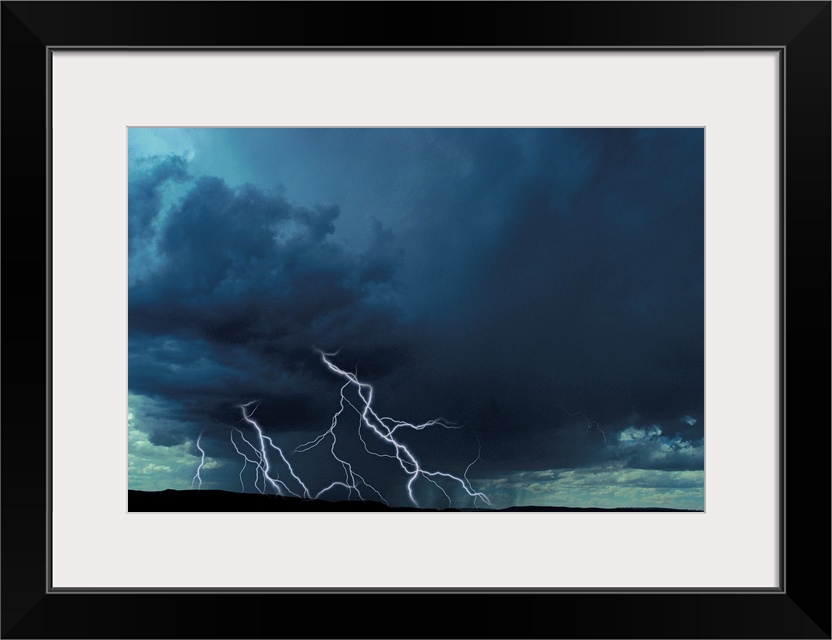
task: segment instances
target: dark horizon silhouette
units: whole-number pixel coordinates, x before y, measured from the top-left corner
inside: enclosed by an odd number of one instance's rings
[[[159,491],[128,490],[128,512],[470,512],[475,511],[498,512],[702,512],[701,510],[641,507],[601,508],[597,507],[533,506],[517,506],[500,509],[488,508],[448,508],[442,509],[389,506],[373,500],[353,500],[331,501],[316,499],[307,499],[267,494],[204,489],[196,490],[179,490],[168,489]]]

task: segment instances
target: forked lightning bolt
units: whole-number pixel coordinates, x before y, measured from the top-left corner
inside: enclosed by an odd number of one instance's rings
[[[348,500],[356,496],[359,500],[378,499],[389,505],[386,498],[357,471],[354,464],[337,452],[339,421],[348,408],[359,416],[358,436],[367,454],[380,458],[387,458],[399,467],[404,477],[408,497],[415,506],[419,506],[414,493],[414,485],[420,480],[429,483],[445,496],[450,507],[453,502],[446,487],[459,486],[473,501],[473,506],[492,504],[485,494],[474,489],[467,475],[470,469],[480,458],[480,452],[460,476],[445,471],[428,468],[422,465],[412,450],[395,435],[400,430],[421,430],[431,427],[454,429],[461,428],[439,417],[417,424],[378,415],[373,407],[374,388],[370,384],[360,381],[356,374],[342,370],[328,359],[334,355],[318,350],[322,361],[327,368],[344,381],[340,389],[339,408],[332,417],[329,428],[315,438],[296,447],[291,454],[302,454],[328,442],[330,454],[340,466],[343,476],[313,493],[294,469],[283,450],[267,435],[253,417],[257,407],[254,401],[241,405],[242,419],[254,431],[251,441],[240,428],[233,427],[230,434],[232,446],[243,459],[243,467],[239,475],[242,491],[245,491],[244,473],[249,463],[255,467],[255,489],[261,493],[271,491],[278,495],[289,495],[308,499],[321,497],[337,487],[347,490]],[[274,461],[286,469],[289,475],[282,480]],[[357,402],[348,398],[345,392],[351,387],[358,398]],[[198,470],[194,480],[200,479]]]
[[[245,490],[242,474],[248,462],[256,465],[255,487],[263,494],[270,488],[278,495],[288,495],[307,498],[311,497],[308,488],[294,470],[280,447],[276,445],[270,437],[265,435],[259,425],[252,417],[257,408],[257,404],[250,412],[248,408],[255,402],[250,402],[239,407],[242,413],[244,421],[253,427],[257,436],[256,440],[258,447],[251,443],[238,428],[234,428],[231,432],[231,442],[238,454],[244,458],[244,467],[240,474],[241,482]],[[292,489],[284,482],[280,478],[279,474],[269,461],[268,448],[277,451],[280,459],[286,466],[296,486],[300,493]],[[233,435],[236,430],[239,434],[241,439],[254,453],[256,460],[250,458],[238,448]],[[261,475],[263,480],[262,488],[257,485]]]
[[[355,473],[350,465],[335,454],[336,432],[339,417],[348,405],[360,416],[359,436],[367,453],[377,457],[394,459],[408,478],[406,486],[410,502],[419,506],[412,489],[417,479],[423,479],[433,485],[447,498],[450,507],[452,501],[446,490],[436,479],[443,478],[452,484],[457,484],[473,499],[475,506],[479,501],[491,505],[485,493],[475,491],[467,477],[468,470],[479,458],[470,463],[461,477],[450,473],[424,468],[410,449],[393,435],[400,429],[422,430],[434,426],[450,429],[460,428],[440,418],[417,424],[378,415],[373,408],[374,387],[359,380],[357,375],[340,369],[327,358],[333,356],[318,350],[322,361],[332,372],[345,380],[340,390],[340,408],[334,415],[329,429],[315,439],[296,447],[295,452],[307,451],[317,446],[331,435],[331,452],[344,468],[347,488],[360,494],[358,481],[380,496],[378,492]],[[366,427],[386,452],[372,451],[361,434],[361,427]],[[350,386],[354,387],[360,401],[358,407],[345,396],[345,390]],[[327,490],[339,483],[333,483]]]

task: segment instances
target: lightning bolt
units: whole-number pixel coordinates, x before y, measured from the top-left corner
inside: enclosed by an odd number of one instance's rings
[[[236,451],[244,460],[243,467],[240,472],[239,476],[241,484],[241,492],[245,492],[245,483],[243,479],[243,475],[248,463],[256,464],[255,488],[259,489],[258,485],[260,476],[260,472],[262,460],[256,448],[247,440],[242,432],[238,428],[233,428],[230,434],[230,438],[232,445]],[[234,433],[235,431],[240,434],[240,438],[253,450],[258,457],[258,460],[252,460],[242,451],[238,447],[234,439]]]
[[[339,407],[332,417],[329,428],[311,440],[295,447],[289,455],[298,455],[328,444],[329,453],[341,469],[342,476],[313,493],[293,467],[284,451],[263,430],[254,416],[258,406],[256,400],[238,406],[242,414],[241,422],[250,427],[249,439],[241,428],[233,427],[230,432],[230,441],[235,451],[244,461],[239,476],[242,492],[246,491],[244,474],[249,464],[255,467],[255,489],[262,494],[269,492],[283,496],[287,495],[308,499],[320,498],[336,488],[345,489],[349,500],[356,499],[361,500],[378,499],[389,505],[385,496],[358,471],[355,465],[338,452],[338,435],[344,428],[345,412],[354,412],[358,417],[357,434],[365,452],[371,456],[390,460],[398,466],[405,479],[405,488],[409,499],[414,506],[420,506],[413,491],[417,481],[428,483],[442,494],[451,507],[453,501],[448,491],[449,487],[459,487],[471,498],[474,506],[491,505],[489,498],[483,493],[475,490],[467,475],[471,467],[481,460],[481,444],[477,436],[478,449],[477,457],[469,463],[461,475],[423,466],[414,453],[401,439],[398,433],[403,430],[420,431],[429,428],[457,429],[461,427],[441,417],[420,423],[413,423],[378,414],[373,407],[374,389],[370,384],[361,381],[356,374],[341,369],[330,360],[336,353],[327,353],[316,349],[323,363],[330,371],[343,380],[339,396]],[[284,482],[278,471],[278,465],[289,473]],[[346,392],[351,389],[355,392],[352,401]],[[200,480],[199,471],[202,467],[202,462],[193,481]]]
[[[270,437],[264,434],[259,424],[252,417],[257,408],[254,400],[238,407],[242,411],[243,420],[252,427],[257,436],[256,441],[260,446],[253,445],[239,429],[231,429],[231,442],[238,454],[244,458],[244,466],[240,473],[240,478],[244,492],[245,486],[241,475],[249,462],[256,465],[255,489],[265,494],[270,486],[275,494],[283,496],[287,494],[296,497],[311,498],[310,493],[306,485],[296,473],[280,447],[276,445]],[[300,490],[300,494],[290,488],[286,483],[281,480],[277,469],[272,466],[269,459],[269,449],[276,451]],[[239,449],[233,437],[234,431],[238,432],[244,443],[253,450],[257,460],[252,460]],[[263,480],[263,488],[259,488],[258,483],[261,476]],[[248,408],[255,403],[254,409],[248,412]]]
[[[295,448],[294,453],[301,453],[306,452],[316,447],[331,436],[332,442],[330,446],[330,452],[334,459],[341,465],[344,475],[344,481],[335,481],[325,487],[314,496],[317,498],[336,487],[342,487],[348,490],[348,499],[352,499],[353,491],[361,501],[365,499],[360,490],[359,483],[370,490],[386,504],[389,504],[379,491],[372,486],[359,474],[355,472],[352,465],[338,456],[335,450],[337,439],[335,431],[338,424],[338,417],[345,411],[345,403],[349,404],[352,408],[358,411],[355,407],[344,395],[344,389],[350,385],[349,380],[341,387],[340,400],[340,407],[333,417],[329,429],[311,441],[302,444]],[[359,435],[366,451],[372,455],[383,456],[370,451],[366,443],[361,436],[359,426]]]
[[[330,449],[333,456],[344,468],[346,480],[342,485],[361,496],[357,480],[380,496],[380,494],[353,471],[351,465],[337,456],[335,449],[337,420],[345,410],[345,404],[350,406],[360,417],[359,426],[359,436],[367,453],[373,456],[395,460],[408,479],[406,485],[408,497],[415,506],[419,506],[413,491],[416,480],[423,479],[436,487],[445,497],[451,507],[452,501],[446,490],[436,479],[443,478],[451,484],[458,484],[473,500],[475,505],[480,501],[486,504],[491,504],[486,494],[475,490],[467,476],[469,468],[480,459],[480,454],[470,463],[461,477],[447,472],[424,468],[407,445],[394,436],[399,429],[421,430],[435,426],[447,429],[460,428],[442,418],[433,419],[419,424],[410,423],[385,416],[379,416],[373,408],[374,389],[370,384],[360,381],[357,375],[343,370],[327,358],[334,356],[317,349],[324,366],[345,381],[340,390],[340,408],[334,415],[329,429],[318,437],[295,448],[296,452],[309,451],[331,436],[332,442]],[[382,445],[382,452],[371,450],[361,433],[362,427]],[[357,406],[346,397],[345,390],[352,386],[360,400]]]
[[[563,405],[559,405],[562,410],[570,417],[580,416],[586,421],[588,430],[594,428],[601,433],[606,445],[607,439],[604,431],[600,427],[599,423],[588,418],[585,413],[581,411],[573,412],[569,412]]]
[[[194,483],[198,481],[197,489],[201,489],[202,484],[202,480],[200,474],[202,468],[205,462],[205,452],[202,448],[200,443],[202,435],[201,432],[198,438],[197,437],[196,445],[198,449],[201,453],[201,460],[194,477],[192,480],[192,487],[193,489]]]

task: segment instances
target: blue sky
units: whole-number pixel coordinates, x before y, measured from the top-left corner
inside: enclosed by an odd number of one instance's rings
[[[704,508],[704,131],[696,129],[133,129],[129,130],[129,488],[137,489],[189,488],[205,451],[201,487],[241,491],[271,490],[257,468],[258,428],[285,456],[269,445],[278,487],[300,492],[289,466],[313,494],[336,482],[322,497],[339,500],[356,494],[397,504],[473,506],[472,492],[487,496],[492,505]],[[380,415],[416,425],[440,416],[444,423],[396,432],[424,475],[392,458],[396,447],[361,422],[361,388],[348,383],[337,428],[330,430],[347,379],[328,367],[318,348],[337,369],[373,387],[373,408]],[[305,452],[296,448],[323,434],[322,444]]]

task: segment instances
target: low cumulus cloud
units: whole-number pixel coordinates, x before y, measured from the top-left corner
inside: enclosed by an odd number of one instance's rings
[[[606,466],[575,469],[548,470],[513,474],[506,477],[482,481],[485,490],[495,499],[511,504],[528,505],[598,507],[605,508],[628,507],[664,507],[702,510],[704,506],[704,472],[700,470],[672,471],[628,468],[620,463]]]
[[[131,489],[141,490],[190,489],[196,467],[201,459],[201,455],[190,436],[190,430],[183,428],[183,424],[169,416],[169,408],[150,398],[129,394],[127,423],[128,433],[128,484]],[[222,463],[213,459],[206,459],[205,469],[218,469]]]
[[[678,431],[672,432],[656,424],[643,427],[630,426],[619,432],[616,439],[615,457],[619,460],[625,461],[629,466],[644,469],[681,470],[695,470],[704,468],[704,438],[687,439]]]

